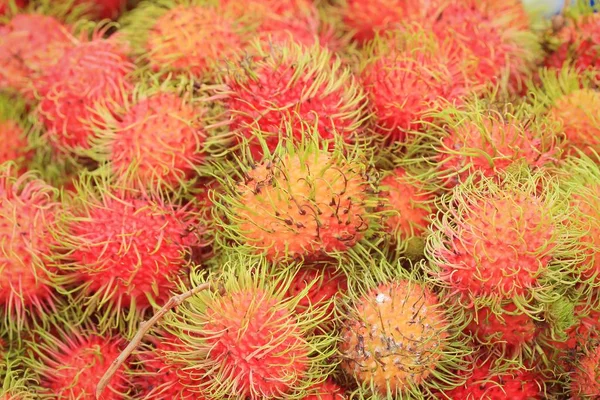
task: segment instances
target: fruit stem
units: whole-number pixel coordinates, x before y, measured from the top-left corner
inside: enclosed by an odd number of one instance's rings
[[[111,378],[131,354],[139,345],[146,334],[167,312],[183,303],[188,298],[202,291],[209,289],[211,285],[210,283],[204,283],[185,292],[170,298],[168,302],[164,304],[162,308],[157,311],[149,320],[141,322],[138,331],[127,346],[112,363],[99,382],[96,388],[96,399],[100,399],[103,392]]]

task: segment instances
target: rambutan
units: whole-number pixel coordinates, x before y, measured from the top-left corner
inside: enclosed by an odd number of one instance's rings
[[[551,54],[547,58],[545,63],[548,67],[559,70],[568,65],[569,65],[579,72],[584,71],[588,71],[598,74],[598,69],[597,65],[600,60],[600,15],[584,10],[579,10],[579,12],[568,12],[564,27],[559,31],[557,36],[558,44]]]
[[[3,310],[3,326],[20,331],[28,317],[38,315],[51,310],[54,304],[54,269],[49,265],[48,258],[51,253],[51,246],[54,241],[50,231],[55,224],[55,216],[59,204],[57,200],[58,191],[39,179],[30,172],[19,176],[14,164],[9,162],[0,165],[0,304]]]
[[[293,309],[298,298],[283,299],[287,289],[280,279],[274,279],[267,274],[268,264],[263,261],[252,261],[244,257],[226,260],[219,275],[213,276],[214,284],[222,288],[217,292],[209,290],[199,293],[180,306],[172,319],[166,321],[167,328],[175,333],[177,340],[182,342],[187,351],[177,351],[170,353],[174,360],[185,365],[185,370],[199,380],[197,391],[209,398],[238,398],[255,399],[274,398],[301,399],[310,393],[306,391],[328,374],[335,365],[325,363],[325,359],[331,356],[331,347],[336,339],[332,336],[310,334],[317,322],[310,311],[296,316]]]
[[[98,19],[114,19],[118,17],[125,8],[128,0],[75,0],[74,5],[75,6],[83,4],[88,6],[90,10],[86,10],[88,14],[92,15]]]
[[[36,78],[48,68],[57,62],[65,51],[72,46],[70,28],[63,24],[53,17],[40,14],[33,14],[23,13],[13,16],[8,23],[0,26],[0,63],[2,67],[0,71],[0,89],[17,91],[29,98],[33,97],[31,90]]]
[[[425,122],[429,122],[425,114],[440,107],[444,99],[451,102],[458,101],[467,93],[469,84],[467,78],[469,60],[456,58],[456,42],[437,40],[429,30],[417,25],[412,25],[404,31],[394,33],[387,37],[376,39],[367,49],[360,76],[365,91],[370,102],[370,107],[373,114],[377,133],[394,141],[405,142],[408,132],[422,129]]]
[[[241,19],[223,7],[213,7],[206,5],[192,5],[187,2],[178,0],[161,2],[143,1],[132,11],[122,18],[123,31],[131,43],[133,51],[144,59],[154,71],[187,75],[200,79],[213,74],[219,62],[238,57],[249,39],[247,28]]]
[[[115,175],[149,186],[159,183],[174,187],[190,178],[196,165],[201,163],[203,156],[201,147],[206,135],[203,129],[203,117],[205,113],[203,107],[184,97],[180,97],[177,93],[161,90],[147,95],[140,95],[132,103],[128,102],[123,109],[115,112],[106,112],[104,134],[99,134],[98,143],[92,150],[108,161]]]
[[[290,140],[282,142],[273,156],[265,156],[259,164],[243,165],[244,173],[236,183],[232,177],[222,185],[230,191],[215,206],[216,218],[223,220],[217,241],[224,246],[231,247],[227,239],[239,243],[243,249],[256,254],[263,254],[271,260],[294,259],[319,259],[328,258],[351,249],[378,229],[378,212],[374,211],[378,199],[371,193],[366,175],[369,165],[359,154],[343,153],[341,144],[333,153],[323,149],[314,132],[310,140],[307,135],[300,144]]]
[[[0,0],[0,17],[5,15],[7,14],[14,9],[17,9],[25,7],[27,3],[27,0]]]
[[[74,399],[95,399],[96,386],[113,361],[121,353],[125,343],[119,336],[107,334],[101,335],[88,328],[66,328],[55,326],[52,333],[41,330],[36,331],[38,336],[38,341],[30,343],[30,354],[25,363],[39,375],[40,383],[39,396],[61,400]],[[111,379],[101,400],[118,400],[126,398],[130,389],[128,382],[128,365],[123,365]]]
[[[400,27],[408,21],[421,19],[425,14],[426,9],[425,2],[405,0],[346,0],[341,6],[340,11],[343,16],[343,20],[348,30],[350,30],[355,40],[360,43],[364,43],[374,38],[377,33],[383,33]]]
[[[367,289],[359,289],[339,311],[345,317],[341,325],[342,342],[339,348],[343,371],[355,378],[359,385],[375,396],[379,395],[388,398],[419,398],[432,391],[451,389],[459,383],[451,371],[461,369],[462,358],[467,352],[466,341],[460,333],[459,318],[446,308],[429,285],[410,276],[398,266],[392,268],[397,276],[370,287],[374,276],[378,275],[376,266],[372,266],[365,279]]]
[[[541,82],[538,88],[532,88],[532,101],[535,105],[540,107],[541,111],[545,112],[549,120],[555,122],[559,131],[564,133],[564,139],[565,154],[574,154],[579,149],[590,155],[590,150],[600,151],[600,119],[596,111],[600,105],[600,94],[592,88],[592,84],[588,76],[580,75],[568,67],[559,72],[548,70],[543,70],[539,72]]]
[[[115,186],[105,174],[95,176],[84,172],[76,184],[76,193],[66,200],[55,235],[57,239],[56,250],[57,265],[67,283],[76,287],[88,313],[99,309],[101,313],[101,327],[120,323],[125,315],[141,315],[152,306],[164,304],[177,286],[178,280],[186,274],[189,263],[190,247],[197,244],[198,223],[188,209],[173,202],[156,191],[127,189]],[[136,320],[128,319],[135,326]]]
[[[403,168],[397,168],[388,173],[380,182],[379,189],[379,197],[385,202],[383,207],[396,213],[385,218],[385,228],[393,237],[395,242],[404,253],[416,256],[423,253],[424,235],[429,224],[429,219],[433,211],[433,202],[435,198],[435,194],[427,189],[424,183],[413,177]]]
[[[317,46],[307,47],[294,43],[272,45],[262,42],[255,42],[251,50],[253,57],[227,69],[223,79],[226,86],[226,106],[231,116],[231,129],[238,133],[238,141],[250,141],[251,151],[255,157],[262,155],[264,150],[252,133],[253,129],[262,130],[267,150],[274,150],[283,132],[290,132],[295,139],[301,139],[304,124],[315,126],[320,136],[331,141],[336,133],[349,140],[360,135],[365,116],[366,99],[359,85],[348,68],[343,66],[341,60],[324,48]]]
[[[571,375],[571,398],[578,399],[596,399],[600,392],[600,346],[596,340],[586,344],[585,348],[581,353],[575,369]]]
[[[498,2],[494,0],[440,0],[436,6],[437,11],[430,13],[433,29],[440,38],[452,37],[463,45],[462,56],[476,60],[476,65],[470,76],[479,84],[487,85],[500,83],[513,93],[519,93],[523,90],[525,81],[530,77],[542,55],[542,51],[536,34],[529,29],[529,17],[521,1],[517,0]]]
[[[464,385],[442,394],[438,398],[457,400],[525,400],[542,399],[544,392],[544,383],[541,377],[524,367],[513,367],[509,364],[503,366],[501,361],[488,357],[479,356],[474,360],[471,371],[461,371],[460,375],[465,376],[467,379]]]
[[[11,97],[0,94],[0,142],[3,144],[0,148],[0,164],[9,161],[13,162],[23,169],[24,169],[33,156],[32,147],[28,139],[31,127],[25,120],[25,106],[23,102]]]
[[[166,399],[189,400],[203,400],[204,398],[194,389],[198,385],[187,372],[183,369],[183,365],[170,360],[168,356],[168,351],[177,351],[181,350],[181,346],[174,346],[178,342],[177,338],[172,335],[166,334],[167,335],[153,336],[149,340],[154,346],[147,346],[136,354],[136,362],[141,367],[133,371],[132,383],[139,389],[141,398],[145,400],[159,400]]]
[[[94,33],[94,39],[90,41],[80,41],[66,52],[56,64],[45,72],[37,87],[41,98],[36,112],[47,131],[48,140],[55,150],[68,152],[90,148],[91,139],[95,137],[96,117],[96,108],[101,106],[113,111],[125,101],[131,86],[127,75],[133,70],[133,64],[129,61],[121,44],[115,40],[102,38],[102,31]]]
[[[313,386],[310,390],[311,394],[304,397],[303,400],[342,400],[346,399],[343,388],[334,382],[330,379],[323,382]]]
[[[496,178],[488,178],[477,172],[441,199],[442,208],[439,217],[433,220],[426,247],[426,256],[431,262],[427,269],[429,274],[452,295],[455,300],[464,306],[472,321],[469,328],[482,343],[499,343],[520,347],[529,341],[535,333],[535,321],[543,320],[552,303],[578,282],[575,274],[582,257],[578,242],[584,233],[569,223],[572,213],[560,195],[557,180],[546,176],[543,171],[532,172],[525,166],[504,173]]]
[[[21,354],[17,354],[9,352],[0,358],[0,375],[2,378],[2,383],[0,386],[0,400],[35,400],[39,389],[37,386],[38,382],[33,375],[28,369],[23,368],[21,361]]]
[[[529,105],[513,105],[509,103],[502,104],[496,111],[489,103],[474,99],[458,107],[448,106],[433,115],[434,121],[427,129],[428,135],[424,135],[421,141],[427,144],[416,143],[415,146],[428,148],[434,171],[426,172],[430,177],[433,172],[438,177],[441,186],[448,189],[465,180],[476,171],[487,177],[493,177],[517,163],[522,163],[533,169],[551,165],[559,155],[555,133],[543,119],[532,117],[533,111]],[[424,152],[414,150],[418,155]]]

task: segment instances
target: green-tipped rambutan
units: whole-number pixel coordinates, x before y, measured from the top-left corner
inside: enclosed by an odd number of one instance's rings
[[[21,355],[9,352],[0,356],[0,400],[35,400],[39,389],[37,386],[38,382],[28,369],[23,368],[22,364]]]
[[[221,274],[207,277],[215,289],[202,292],[190,298],[164,323],[185,347],[169,354],[175,361],[185,365],[184,369],[199,381],[196,391],[210,399],[235,398],[258,399],[284,398],[289,399],[301,399],[310,394],[309,389],[324,379],[335,366],[335,362],[327,361],[334,351],[335,336],[313,334],[315,328],[324,314],[310,310],[301,314],[294,313],[300,297],[285,298],[288,284],[285,277],[274,279],[266,272],[270,268],[265,261],[258,261],[254,258],[241,257],[225,260]],[[198,284],[200,279],[192,278],[193,283]]]
[[[562,27],[554,39],[558,42],[550,55],[546,58],[545,65],[551,68],[560,69],[568,65],[572,66],[576,71],[590,71],[598,74],[598,62],[600,58],[600,15],[596,14],[597,9],[589,6],[588,2],[576,0],[565,14],[566,18]]]
[[[126,100],[131,86],[128,75],[133,71],[133,64],[129,61],[121,44],[114,38],[104,39],[102,28],[93,34],[92,40],[78,40],[71,38],[75,42],[53,67],[46,70],[40,80],[36,85],[40,100],[37,110],[38,117],[46,129],[49,142],[55,150],[68,152],[89,148],[91,140],[96,134],[94,130],[97,124],[96,107],[101,106],[113,111]]]
[[[343,388],[334,382],[330,379],[315,385],[309,390],[310,394],[302,398],[302,400],[342,400],[346,399],[345,393]]]
[[[230,176],[223,186],[229,191],[220,200],[214,209],[222,222],[217,238],[221,246],[229,247],[234,244],[251,253],[263,254],[271,260],[294,259],[322,259],[340,254],[358,245],[378,230],[380,212],[375,211],[378,201],[372,192],[368,176],[370,165],[357,148],[345,150],[339,141],[332,153],[326,149],[328,143],[320,141],[316,129],[312,128],[299,143],[286,135],[272,155],[268,155],[259,160],[240,163],[244,173],[236,178]]]
[[[195,166],[201,163],[204,157],[202,149],[206,136],[204,126],[205,109],[187,95],[181,96],[176,92],[165,89],[159,89],[143,93],[136,92],[131,102],[127,102],[122,109],[102,112],[104,118],[102,132],[91,151],[109,164],[114,174],[126,181],[132,181],[145,186],[154,186],[159,183],[173,188],[184,183],[193,176]]]
[[[463,369],[464,357],[468,354],[467,337],[463,336],[460,316],[435,293],[433,286],[418,278],[416,273],[408,273],[398,265],[392,265],[383,260],[376,266],[376,260],[369,260],[369,269],[361,276],[355,277],[356,281],[345,303],[339,307],[342,342],[339,349],[342,369],[357,381],[361,388],[377,398],[429,398],[436,390],[449,390],[461,383],[456,371]]]
[[[374,118],[376,132],[395,141],[405,141],[409,132],[422,129],[424,122],[428,121],[425,114],[440,107],[444,100],[451,101],[459,101],[467,92],[469,84],[467,79],[470,61],[457,56],[457,41],[443,40],[436,38],[431,31],[420,25],[409,25],[402,32],[398,31],[376,39],[366,48],[360,77],[370,103],[370,108]]]
[[[546,309],[569,288],[579,282],[576,268],[583,258],[577,243],[584,232],[571,226],[572,211],[560,195],[557,180],[538,172],[532,172],[525,166],[505,173],[497,179],[487,178],[480,173],[473,175],[443,198],[441,214],[433,222],[425,253],[431,261],[429,273],[465,307],[473,319],[470,330],[475,332],[482,343],[501,342],[513,345],[523,345],[523,340],[511,343],[510,338],[531,340],[533,334],[528,326],[533,326],[534,320],[543,320]],[[520,327],[510,322],[520,321]]]
[[[31,128],[25,117],[26,113],[23,101],[15,98],[0,94],[0,141],[3,145],[0,149],[0,164],[9,161],[14,162],[24,170],[33,156],[32,148],[29,139]]]
[[[545,392],[543,377],[524,367],[514,366],[492,355],[478,355],[473,361],[470,370],[460,372],[461,375],[467,378],[465,384],[450,391],[444,392],[437,396],[441,399],[462,400],[503,400],[507,399],[522,400],[542,399]]]
[[[125,36],[130,42],[133,52],[155,72],[189,75],[201,80],[212,75],[220,62],[239,57],[249,38],[248,28],[241,17],[221,6],[213,6],[201,1],[171,0],[143,1],[136,8],[121,19]]]
[[[226,69],[223,80],[226,85],[225,103],[230,115],[232,130],[238,133],[238,141],[246,140],[250,141],[251,151],[256,156],[262,155],[262,146],[253,135],[253,129],[261,130],[269,150],[273,151],[277,145],[282,133],[289,133],[297,140],[301,140],[303,123],[315,126],[319,135],[324,139],[332,140],[335,134],[341,134],[347,141],[360,136],[365,116],[366,99],[360,85],[355,79],[350,69],[344,66],[339,58],[326,49],[318,46],[306,47],[293,42],[277,45],[256,41],[250,51],[252,57]]]
[[[590,78],[586,75],[581,75],[568,67],[557,72],[552,70],[540,70],[540,85],[532,90],[533,96],[532,101],[536,106],[540,107],[540,111],[546,114],[549,120],[555,122],[559,131],[563,133],[564,139],[565,154],[575,154],[577,149],[591,155],[590,150],[600,151],[600,119],[597,110],[600,105],[600,94],[593,87]]]
[[[56,18],[36,13],[15,14],[6,25],[0,25],[0,63],[2,67],[0,71],[0,89],[17,91],[32,98],[31,88],[39,74],[57,62],[65,51],[72,46],[70,29]]]
[[[55,270],[48,261],[54,241],[50,231],[55,225],[55,217],[59,204],[57,199],[58,191],[39,179],[32,173],[18,175],[18,170],[13,163],[8,162],[0,165],[0,303],[2,311],[2,324],[10,329],[20,331],[28,318],[47,313],[54,306],[54,276]]]
[[[36,372],[39,378],[40,388],[37,398],[62,400],[79,399],[94,399],[97,385],[106,371],[121,352],[126,344],[121,337],[108,333],[102,335],[87,327],[78,327],[68,326],[70,322],[65,322],[65,327],[56,325],[49,331],[37,329],[35,340],[29,343],[26,363],[30,369]],[[129,365],[125,364],[120,367],[110,380],[107,388],[99,400],[118,400],[127,398],[128,394],[131,390],[128,381]]]
[[[477,172],[486,177],[494,177],[508,169],[516,163],[524,163],[531,169],[542,168],[550,165],[561,155],[557,146],[558,140],[552,126],[543,119],[535,116],[531,107],[527,105],[514,105],[507,103],[496,106],[489,100],[484,101],[473,98],[459,107],[448,105],[442,110],[431,114],[433,121],[427,128],[427,134],[414,144],[413,152],[420,155],[427,154],[427,159],[432,168],[424,173],[428,178],[435,177],[439,185],[446,189],[450,189]]]
[[[137,322],[136,318],[152,307],[166,302],[182,277],[187,273],[191,248],[198,243],[200,228],[195,217],[186,207],[174,202],[156,190],[132,189],[116,185],[104,174],[95,176],[84,172],[76,184],[76,192],[65,201],[54,235],[56,239],[55,252],[56,263],[67,286],[76,288],[86,315],[95,310],[100,310],[100,328],[119,325],[125,320],[131,329]]]
[[[345,0],[340,6],[340,12],[343,16],[343,20],[347,28],[352,34],[354,39],[360,43],[364,43],[374,38],[377,33],[381,33],[402,27],[402,24],[412,20],[420,20],[425,15],[428,8],[425,3],[420,1],[400,0]]]
[[[441,38],[451,37],[462,44],[461,56],[473,58],[476,62],[475,70],[471,72],[471,78],[481,85],[500,84],[510,92],[519,93],[523,90],[525,81],[531,76],[542,56],[542,50],[537,36],[530,28],[529,17],[521,0],[510,0],[499,2],[495,0],[440,0],[435,7],[436,11],[430,13],[429,17],[435,32]]]

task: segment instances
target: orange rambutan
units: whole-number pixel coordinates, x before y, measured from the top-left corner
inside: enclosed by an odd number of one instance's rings
[[[289,131],[297,141],[301,138],[304,125],[314,126],[322,138],[332,141],[336,133],[348,140],[360,136],[362,123],[365,117],[366,100],[360,86],[351,73],[334,54],[319,46],[305,47],[295,43],[272,45],[262,42],[255,42],[251,52],[253,57],[227,69],[222,79],[226,85],[225,104],[231,116],[231,128],[236,132],[238,141],[249,141],[252,154],[259,158],[263,153],[265,144],[269,151],[273,151],[277,145],[282,134]],[[253,134],[254,129],[260,130],[263,134],[264,143],[258,141]]]
[[[348,299],[348,304],[341,308],[340,313],[345,316],[341,326],[342,341],[339,348],[342,369],[357,381],[362,388],[373,394],[390,398],[419,397],[436,390],[449,390],[459,383],[450,371],[462,369],[462,357],[467,353],[466,342],[458,329],[460,319],[446,308],[429,285],[410,276],[399,268],[393,269],[396,276],[371,288],[373,276],[380,276],[377,266],[370,266],[369,275],[364,277],[367,289],[360,289]]]
[[[404,142],[409,132],[422,129],[424,124],[431,121],[425,114],[439,108],[444,101],[459,102],[468,91],[469,83],[467,79],[469,59],[457,59],[456,41],[438,40],[429,30],[418,25],[412,25],[402,32],[396,32],[386,37],[378,38],[366,49],[365,59],[361,68],[360,78],[370,103],[370,111],[374,114],[375,132],[394,141]]]
[[[116,175],[149,186],[159,183],[172,187],[177,186],[191,177],[195,167],[203,161],[202,148],[206,135],[203,129],[204,108],[185,97],[181,97],[177,93],[163,90],[145,95],[140,95],[131,102],[127,102],[123,109],[105,113],[104,128],[92,150],[100,154],[101,158],[108,162]]]
[[[12,17],[8,23],[0,26],[0,63],[2,67],[0,71],[0,89],[16,91],[32,99],[32,86],[39,75],[57,62],[65,51],[72,46],[70,28],[53,17],[34,13],[21,13]]]
[[[179,281],[187,272],[191,247],[198,244],[200,228],[195,218],[185,206],[181,206],[155,191],[117,187],[105,173],[95,176],[90,173],[83,173],[76,185],[76,192],[66,200],[55,235],[57,240],[55,252],[56,263],[66,284],[77,289],[79,297],[88,313],[99,310],[101,314],[101,326],[120,323],[124,315],[133,314],[140,316],[147,310],[168,300]],[[136,319],[128,318],[135,326]]]
[[[222,220],[218,243],[230,247],[227,240],[239,243],[243,249],[255,254],[263,254],[271,260],[294,259],[324,259],[349,250],[378,229],[378,214],[375,210],[377,199],[371,192],[366,174],[369,166],[359,154],[343,153],[341,144],[333,153],[323,148],[314,132],[311,140],[307,137],[300,143],[290,140],[282,142],[273,156],[265,156],[259,163],[244,167],[245,173],[235,183],[235,177],[226,177],[231,180],[222,185],[230,190],[221,200],[215,209],[215,218]]]
[[[0,303],[3,313],[3,325],[20,332],[27,318],[48,312],[54,307],[55,270],[48,261],[54,240],[50,231],[55,224],[55,216],[59,206],[57,190],[39,179],[33,173],[18,174],[18,168],[11,162],[0,164]]]
[[[565,154],[574,154],[581,150],[588,154],[592,151],[600,151],[600,120],[596,111],[600,105],[600,94],[594,89],[591,81],[587,75],[581,75],[572,69],[566,67],[560,71],[544,70],[540,71],[540,85],[532,90],[532,103],[548,116],[548,120],[556,124],[556,129],[565,136],[562,145],[565,149]]]
[[[91,139],[95,137],[96,120],[97,116],[95,109],[101,106],[113,111],[125,101],[131,86],[128,75],[133,69],[133,64],[129,61],[121,44],[112,39],[103,39],[99,30],[91,41],[80,41],[68,50],[53,67],[46,70],[37,86],[40,97],[37,113],[46,130],[49,142],[55,150],[68,152],[90,148]]]
[[[199,293],[180,306],[173,318],[167,321],[167,328],[174,333],[187,351],[176,351],[169,353],[175,361],[185,365],[184,369],[198,380],[197,391],[209,398],[235,398],[258,399],[271,398],[302,399],[308,394],[308,390],[335,367],[326,365],[325,360],[329,355],[336,337],[310,334],[316,322],[312,312],[295,315],[293,308],[298,298],[284,299],[284,294],[287,290],[281,279],[269,277],[264,269],[270,267],[263,261],[251,261],[244,257],[226,259],[220,274],[212,277],[220,291],[209,290]]]

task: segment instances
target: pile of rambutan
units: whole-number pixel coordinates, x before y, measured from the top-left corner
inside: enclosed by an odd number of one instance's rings
[[[570,0],[557,15],[545,14],[530,0],[0,0],[0,400],[261,400],[405,400],[561,400],[600,399],[600,5],[586,0]]]

